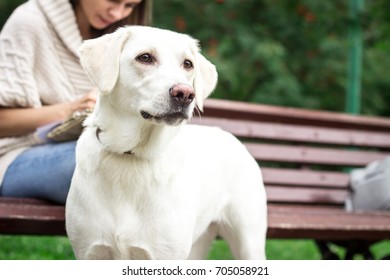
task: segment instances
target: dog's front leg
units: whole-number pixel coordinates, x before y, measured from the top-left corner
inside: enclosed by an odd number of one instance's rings
[[[114,253],[113,248],[109,245],[101,243],[93,243],[88,249],[83,259],[96,260],[107,260],[114,259]]]

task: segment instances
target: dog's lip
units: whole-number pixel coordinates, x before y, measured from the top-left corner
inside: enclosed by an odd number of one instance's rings
[[[147,112],[143,110],[140,111],[142,117],[145,119],[149,119],[154,118],[154,116]]]
[[[145,120],[154,119],[158,121],[166,119],[186,119],[188,118],[184,112],[180,111],[179,111],[168,113],[161,115],[153,115],[146,111],[142,110],[140,112],[141,115]]]

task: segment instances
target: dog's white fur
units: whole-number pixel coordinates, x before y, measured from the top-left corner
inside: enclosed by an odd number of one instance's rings
[[[205,98],[213,91],[217,81],[217,73],[214,66],[199,53],[197,42],[189,36],[155,28],[134,26],[120,29],[114,33],[84,43],[80,50],[81,63],[101,92],[94,113],[86,122],[87,127],[77,144],[77,164],[66,206],[66,228],[77,259],[198,259],[207,257],[209,246],[217,235],[223,237],[229,244],[235,259],[265,259],[266,211],[266,196],[259,167],[241,143],[230,134],[217,128],[182,124],[193,115],[195,104],[201,110]],[[187,106],[174,106],[169,91],[175,84],[195,89],[195,100]],[[153,57],[151,61],[140,61],[141,54],[148,54],[144,58]],[[184,66],[185,59],[193,62],[193,68]],[[149,113],[143,116],[141,112]]]

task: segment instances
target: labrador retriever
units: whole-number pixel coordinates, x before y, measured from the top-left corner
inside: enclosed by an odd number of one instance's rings
[[[260,170],[256,162],[241,143],[230,134],[218,128],[186,124],[196,110],[202,110],[204,99],[213,91],[217,81],[216,68],[200,54],[197,41],[189,36],[171,31],[148,27],[132,26],[122,28],[111,34],[85,42],[80,49],[81,63],[100,92],[94,112],[86,121],[86,128],[78,141],[76,153],[76,167],[66,205],[66,228],[77,259],[200,259],[207,257],[209,247],[217,235],[227,240],[235,259],[265,259],[265,239],[267,226],[266,197]]]

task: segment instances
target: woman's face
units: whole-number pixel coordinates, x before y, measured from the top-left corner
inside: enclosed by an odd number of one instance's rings
[[[125,18],[131,14],[134,9],[142,0],[79,0],[79,7],[82,13],[86,18],[89,24],[94,28],[99,30],[103,29],[116,22]]]

